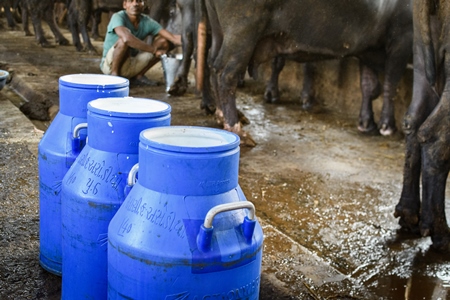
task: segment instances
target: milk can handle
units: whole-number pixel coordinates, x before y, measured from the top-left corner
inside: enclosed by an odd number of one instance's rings
[[[136,163],[131,169],[128,175],[127,180],[127,184],[124,189],[125,197],[127,196],[136,182],[137,173],[139,169],[139,163]]]
[[[84,145],[83,141],[80,136],[79,132],[83,129],[87,128],[89,124],[85,123],[80,123],[74,127],[72,139],[72,148],[74,153],[78,153],[81,152],[82,148],[83,144]]]
[[[241,202],[235,202],[218,205],[210,209],[207,214],[205,218],[204,222],[201,226],[197,241],[198,242],[198,246],[202,251],[206,251],[210,249],[211,245],[213,230],[212,222],[215,216],[220,213],[228,211],[240,209],[244,209],[244,208],[249,210],[249,215],[245,217],[242,226],[243,234],[247,241],[251,241],[256,223],[255,210],[254,204],[246,200]]]

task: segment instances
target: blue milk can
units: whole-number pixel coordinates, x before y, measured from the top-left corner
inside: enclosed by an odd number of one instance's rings
[[[84,126],[87,116],[87,103],[92,100],[105,97],[123,97],[129,95],[129,81],[125,78],[107,75],[87,74],[76,74],[72,75],[66,75],[59,78],[59,94],[60,110],[40,141],[38,148],[38,160],[40,211],[40,264],[46,270],[57,275],[61,275],[61,206],[61,183],[64,176],[69,169],[85,142],[86,130]]]
[[[170,125],[171,115],[171,107],[166,103],[154,100],[129,97],[125,98],[103,98],[89,102],[87,119],[88,127],[88,139],[87,143],[63,179],[61,212],[62,222],[62,252],[63,258],[62,299],[107,299],[107,233],[109,222],[125,199],[124,191],[129,170],[138,162],[138,153],[139,135],[142,130],[153,127]]]
[[[262,258],[263,231],[256,219],[253,204],[246,199],[238,183],[239,151],[240,141],[238,135],[222,130],[198,127],[171,126],[145,130],[140,134],[139,161],[134,170],[138,170],[138,179],[118,211],[111,221],[108,230],[108,299],[258,299]],[[130,172],[128,182],[133,184],[136,175]]]

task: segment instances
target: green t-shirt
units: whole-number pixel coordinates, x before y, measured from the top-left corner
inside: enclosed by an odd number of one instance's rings
[[[140,21],[139,26],[136,30],[131,22],[128,17],[125,10],[123,10],[113,14],[107,27],[106,35],[103,46],[103,56],[100,65],[101,67],[107,54],[109,50],[117,41],[119,37],[115,32],[114,29],[119,26],[123,26],[129,29],[134,36],[143,41],[148,35],[157,35],[162,28],[160,24],[146,15],[142,14]],[[137,49],[131,49],[132,55],[136,55],[138,51]]]

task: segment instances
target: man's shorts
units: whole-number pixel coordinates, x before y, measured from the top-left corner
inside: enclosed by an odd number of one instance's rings
[[[153,57],[154,57],[152,53],[146,52],[140,52],[135,56],[130,56],[126,59],[121,68],[120,72],[120,76],[130,79],[134,77],[142,71],[148,64]],[[107,75],[111,74],[111,69],[112,61],[113,57],[114,47],[111,47],[108,52],[101,68],[102,72]]]

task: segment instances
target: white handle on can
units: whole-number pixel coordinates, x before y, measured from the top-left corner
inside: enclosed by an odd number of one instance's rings
[[[81,123],[77,125],[74,128],[73,133],[73,137],[74,139],[79,138],[79,132],[80,130],[88,127],[88,124],[86,123]]]
[[[130,171],[127,177],[127,184],[124,188],[124,193],[125,197],[127,197],[136,182],[136,175],[139,169],[139,163],[136,163],[130,170]]]
[[[81,138],[79,132],[82,130],[80,129],[84,129],[88,127],[88,124],[86,123],[79,123],[79,124],[75,126],[73,131],[72,138],[72,153],[73,151],[74,155],[78,155],[81,151],[85,144],[85,137]]]
[[[253,221],[255,217],[255,209],[254,204],[248,201],[242,201],[240,202],[235,202],[218,205],[210,209],[207,214],[205,218],[203,226],[206,228],[212,228],[212,223],[215,216],[220,213],[223,212],[239,209],[243,209],[245,208],[249,210],[249,214],[248,218]]]
[[[252,202],[246,201],[239,202],[235,202],[218,205],[210,209],[207,214],[205,218],[204,222],[200,227],[199,232],[197,236],[197,245],[200,251],[205,252],[210,251],[213,237],[213,228],[212,223],[215,216],[219,213],[244,208],[249,210],[249,215],[245,217],[242,226],[242,232],[247,242],[251,242],[256,223],[255,214],[255,208]]]
[[[128,175],[127,180],[127,185],[129,186],[133,186],[136,182],[136,175],[139,169],[139,163],[136,163],[131,169]]]

